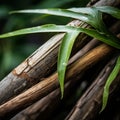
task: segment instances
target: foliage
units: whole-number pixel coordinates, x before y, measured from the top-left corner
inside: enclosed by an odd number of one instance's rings
[[[84,2],[81,0],[64,0],[60,1],[54,0],[43,0],[37,1],[33,0],[29,1],[30,0],[26,0],[23,2],[14,0],[10,1],[8,0],[4,0],[6,1],[1,1],[0,8],[0,31],[1,33],[8,32],[13,30],[20,29],[25,27],[29,27],[39,25],[48,23],[53,24],[53,23],[57,24],[62,23],[60,24],[65,24],[69,22],[70,20],[69,18],[65,18],[61,17],[61,18],[53,16],[39,15],[39,16],[34,14],[30,15],[8,15],[9,11],[13,10],[24,9],[33,9],[43,8],[60,7],[62,8],[71,7],[72,5],[77,6],[85,6],[89,0],[84,0]],[[54,34],[36,34],[38,35],[30,34],[32,35],[24,36],[25,37],[21,36],[12,38],[9,38],[9,40],[0,40],[0,58],[1,56],[0,63],[0,80],[4,77],[14,68],[19,64],[28,56],[34,51],[42,44],[51,36]],[[8,58],[9,55],[9,59],[5,59]],[[54,1],[54,5],[53,3]],[[34,42],[33,40],[34,38]]]
[[[64,38],[63,38],[59,53],[58,60],[58,76],[60,84],[62,97],[63,97],[64,89],[64,83],[65,73],[67,65],[67,63],[69,59],[74,42],[77,37],[81,32],[85,33],[106,43],[107,44],[112,46],[118,49],[120,49],[120,42],[118,38],[108,31],[102,19],[102,12],[105,13],[109,14],[118,19],[120,19],[120,11],[119,9],[107,6],[102,6],[104,7],[98,7],[80,8],[62,9],[46,9],[28,10],[14,11],[10,13],[40,13],[55,15],[60,16],[69,17],[81,20],[89,24],[94,28],[90,29],[87,29],[78,27],[74,27],[62,25],[51,25],[51,24],[35,27],[18,30],[14,32],[7,33],[2,35],[0,35],[0,38],[2,38],[14,36],[18,35],[35,33],[44,32],[65,32]],[[102,111],[105,107],[107,102],[109,90],[109,88],[112,82],[118,73],[119,69],[120,62],[119,57],[117,63],[117,64],[109,77],[105,86],[105,90],[103,94],[103,104]],[[106,93],[107,90],[107,95]]]

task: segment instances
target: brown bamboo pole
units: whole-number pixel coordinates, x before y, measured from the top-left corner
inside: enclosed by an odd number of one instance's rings
[[[8,113],[15,111],[19,109],[22,109],[30,105],[41,98],[42,98],[52,91],[56,88],[58,87],[57,73],[56,73],[51,76],[47,78],[43,81],[40,82],[29,89],[21,94],[12,99],[5,103],[0,106],[0,115],[1,117],[7,115],[8,115]],[[66,76],[66,80],[69,80],[75,77],[88,68],[100,60],[109,56],[109,54],[112,54],[113,48],[107,45],[103,44],[95,48],[82,57],[77,61],[70,66],[67,72]]]
[[[46,120],[50,118],[51,114],[55,114],[54,113],[56,109],[62,101],[60,98],[60,89],[58,88],[43,98],[38,101],[27,108],[23,110],[17,114],[12,118],[9,120],[29,120],[30,117],[32,120],[34,120],[38,119],[38,117],[42,120]],[[74,81],[68,81],[65,85],[65,90],[64,99],[66,99],[69,95],[70,92],[72,95],[73,91],[73,89],[72,91],[73,87],[75,87],[79,82],[80,77],[81,79],[82,73],[81,75],[77,77]],[[47,116],[45,115],[46,113],[47,115]],[[28,115],[29,117],[27,117]],[[74,90],[75,92],[75,89]]]
[[[78,101],[74,107],[66,118],[65,120],[90,120],[95,119],[96,115],[98,115],[100,111],[102,102],[102,98],[104,86],[109,75],[112,70],[113,67],[115,62],[115,58],[113,59],[109,62],[98,76],[96,79],[83,95]],[[114,81],[114,84],[111,85],[110,94],[112,94],[116,89],[118,85],[119,82],[120,84],[120,74],[119,74]]]

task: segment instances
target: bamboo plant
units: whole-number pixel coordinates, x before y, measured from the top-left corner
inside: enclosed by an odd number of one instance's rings
[[[60,16],[68,17],[80,20],[87,23],[87,24],[91,25],[91,28],[84,28],[72,26],[60,25],[51,24],[43,25],[35,27],[27,28],[11,32],[0,35],[0,38],[4,38],[9,37],[26,34],[36,33],[51,32],[64,32],[65,34],[62,40],[62,42],[59,50],[58,57],[57,67],[59,83],[60,83],[61,93],[61,98],[63,98],[64,90],[64,84],[65,74],[67,66],[68,61],[73,47],[73,45],[77,37],[80,33],[84,33],[105,43],[111,46],[117,48],[115,49],[120,49],[120,39],[119,39],[108,30],[104,22],[103,23],[102,14],[105,13],[109,14],[112,16],[118,19],[120,19],[120,9],[108,6],[104,6],[100,7],[87,7],[79,8],[61,9],[57,8],[53,9],[40,9],[28,10],[24,10],[14,11],[10,12],[10,14],[17,13],[22,13],[41,14],[46,14]],[[106,83],[104,87],[103,98],[103,103],[101,111],[103,111],[106,106],[108,98],[109,93],[109,89],[111,84],[117,75],[120,69],[120,57],[119,55],[115,66],[113,70],[108,78]]]

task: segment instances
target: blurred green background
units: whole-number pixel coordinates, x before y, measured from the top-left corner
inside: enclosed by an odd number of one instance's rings
[[[72,19],[67,18],[51,16],[40,15],[36,14],[14,14],[10,15],[9,12],[13,10],[28,9],[50,8],[54,8],[57,7],[62,8],[79,7],[84,6],[91,0],[39,0],[41,1],[35,0],[26,0],[22,1],[12,0],[13,1],[7,0],[5,0],[0,2],[0,34],[23,28],[34,26],[36,26],[49,23],[60,24],[67,24]],[[48,34],[34,34],[22,36],[19,36],[0,40],[0,80],[6,76],[10,71],[18,65],[33,52],[45,42],[54,34],[50,34],[46,33]]]

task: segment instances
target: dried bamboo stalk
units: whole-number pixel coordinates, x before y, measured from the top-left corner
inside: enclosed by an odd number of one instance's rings
[[[56,73],[51,76],[47,78],[43,81],[40,82],[26,91],[14,98],[5,103],[0,106],[0,115],[1,117],[7,115],[10,113],[19,109],[22,109],[28,106],[41,98],[45,96],[56,88],[58,87],[57,73]],[[107,45],[103,44],[95,48],[82,57],[77,61],[71,65],[67,71],[66,78],[66,80],[69,80],[75,77],[88,68],[100,60],[109,56],[109,54],[111,54],[113,50],[113,48]]]
[[[97,2],[93,5],[96,6],[100,6],[98,5],[103,6],[107,6],[105,5],[112,6],[116,6],[120,4],[120,1],[118,0],[101,0]]]
[[[45,119],[47,120],[55,110],[61,102],[60,95],[60,89],[58,88],[52,92],[32,105],[20,112],[12,118],[9,120],[29,120],[29,118],[33,120],[35,120],[39,117],[41,118],[39,119],[45,120]],[[82,74],[81,75],[77,77],[74,81],[68,81],[65,85],[65,90],[64,99],[66,99],[66,97],[70,94],[68,93],[72,93],[71,89],[78,84],[78,80],[81,78]],[[47,112],[47,116],[45,115]]]
[[[66,118],[66,120],[90,120],[95,118],[96,114],[98,114],[100,111],[102,100],[102,96],[105,83],[109,75],[113,68],[115,61],[116,58],[115,58],[111,60],[105,67],[96,79],[83,95],[78,101],[74,108],[72,109],[70,113]],[[112,84],[111,89],[112,93],[114,91],[117,86],[118,82],[120,83],[119,77],[120,79],[120,73],[119,75],[116,79],[114,84]]]

